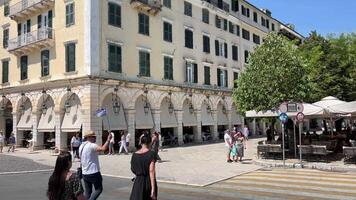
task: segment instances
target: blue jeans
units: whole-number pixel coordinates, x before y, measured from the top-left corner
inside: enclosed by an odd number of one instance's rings
[[[103,190],[102,180],[103,180],[100,172],[96,172],[98,173],[87,175],[83,175],[84,187],[85,191],[84,195],[87,200],[96,200],[102,192]],[[92,188],[94,185],[94,192],[92,192]]]

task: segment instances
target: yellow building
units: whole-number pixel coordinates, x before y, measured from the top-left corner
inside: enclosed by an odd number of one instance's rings
[[[117,136],[121,129],[131,134],[130,144],[133,148],[140,133],[145,130],[155,130],[161,132],[166,141],[176,138],[179,144],[192,141],[199,142],[210,137],[216,141],[222,131],[233,126],[240,126],[244,123],[231,99],[231,93],[239,74],[246,67],[249,52],[253,51],[254,46],[262,43],[265,35],[272,31],[284,34],[293,39],[302,39],[301,35],[272,17],[270,11],[259,9],[243,0],[70,0],[0,0],[0,37],[2,44],[0,48],[1,102],[0,130],[5,131],[7,138],[13,130],[19,146],[32,133],[36,149],[48,146],[52,141],[58,149],[65,149],[74,133],[93,129],[97,134],[97,142],[101,143],[104,130],[113,130]],[[105,109],[106,115],[98,118],[100,109]]]

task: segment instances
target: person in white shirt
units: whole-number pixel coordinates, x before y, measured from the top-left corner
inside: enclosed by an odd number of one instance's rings
[[[247,125],[245,125],[243,130],[243,134],[246,140],[248,140],[249,133],[249,129],[248,129]]]
[[[128,154],[128,152],[126,144],[126,137],[124,131],[121,131],[121,139],[119,153],[120,155],[123,149],[125,150],[125,154]]]
[[[111,132],[108,134],[112,136],[111,137],[109,144],[109,151],[108,155],[114,155],[115,152],[114,147],[115,140],[115,136],[113,132]]]
[[[233,162],[232,161],[230,157],[230,155],[233,143],[232,145],[232,138],[230,134],[230,131],[228,130],[226,130],[224,136],[225,145],[227,158],[227,162],[229,163]]]
[[[103,146],[98,146],[100,145],[95,144],[96,140],[96,136],[95,132],[91,131],[87,131],[84,135],[86,141],[79,146],[80,161],[82,169],[83,178],[85,191],[85,196],[87,200],[93,200],[97,199],[102,192],[103,188],[102,181],[103,180],[100,172],[100,168],[98,154],[101,152],[105,152],[108,148],[109,142],[111,138],[111,134],[109,134],[106,141]],[[94,192],[92,192],[92,188],[94,185]]]
[[[0,131],[0,153],[2,153],[4,145],[4,138],[3,133],[4,132]]]
[[[76,158],[80,159],[79,158],[79,147],[81,143],[81,140],[79,134],[77,133],[76,135],[72,137],[71,142],[71,148],[73,156],[73,162],[75,159]]]
[[[126,138],[126,146],[129,147],[129,145],[131,134],[129,133],[127,133]]]

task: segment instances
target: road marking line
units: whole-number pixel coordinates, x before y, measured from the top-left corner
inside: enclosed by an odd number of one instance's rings
[[[46,172],[50,172],[54,170],[52,169],[45,169],[43,170],[37,170],[27,171],[23,171],[7,172],[0,172],[0,175],[5,175],[20,174],[24,174],[33,173]]]

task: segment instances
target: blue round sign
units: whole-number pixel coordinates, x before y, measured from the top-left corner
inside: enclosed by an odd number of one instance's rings
[[[288,119],[288,117],[286,113],[281,113],[279,116],[279,120],[283,123],[285,123],[283,124],[287,123]]]

